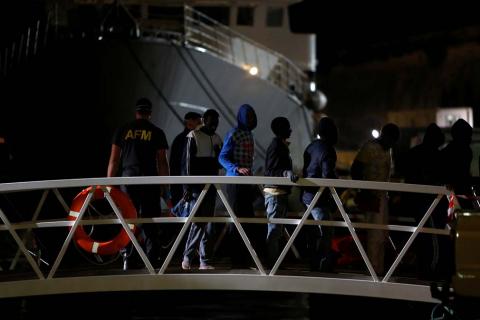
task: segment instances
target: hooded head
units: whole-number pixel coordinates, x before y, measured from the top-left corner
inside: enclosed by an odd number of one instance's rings
[[[250,131],[256,128],[257,124],[257,119],[256,114],[253,108],[253,107],[248,104],[245,104],[241,105],[237,114],[238,128]]]
[[[280,138],[283,139],[288,139],[291,135],[292,130],[291,129],[290,124],[287,118],[283,117],[277,117],[272,120],[271,124],[271,128],[274,134]]]
[[[203,119],[204,129],[207,133],[211,134],[215,133],[219,123],[219,115],[217,111],[213,109],[207,109],[203,115]]]
[[[382,127],[381,132],[379,139],[381,145],[382,145],[385,150],[387,150],[393,147],[398,141],[400,137],[400,130],[398,126],[392,123],[388,123]]]
[[[472,135],[473,131],[471,125],[463,119],[458,119],[453,125],[451,129],[451,133],[453,141],[460,143],[463,143],[470,144],[472,139]]]
[[[327,117],[324,117],[320,119],[318,126],[318,133],[321,139],[326,141],[327,142],[332,145],[336,145],[338,138],[338,130],[334,122],[331,118]]]
[[[423,144],[431,146],[436,149],[438,149],[445,141],[445,137],[442,131],[439,126],[435,123],[431,123],[427,128],[423,139]]]

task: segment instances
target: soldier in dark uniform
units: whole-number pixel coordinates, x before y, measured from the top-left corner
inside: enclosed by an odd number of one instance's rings
[[[113,138],[107,176],[112,177],[118,174],[125,177],[136,176],[164,176],[169,175],[169,167],[167,157],[168,144],[163,131],[150,122],[152,111],[152,103],[147,98],[142,98],[137,101],[136,106],[135,120],[128,123],[116,130]],[[161,188],[157,185],[132,185],[121,188],[128,194],[141,217],[152,217],[160,215],[160,202]],[[148,257],[153,264],[158,258],[160,253],[160,238],[159,229],[156,224],[146,224],[142,226],[145,234],[145,249]]]

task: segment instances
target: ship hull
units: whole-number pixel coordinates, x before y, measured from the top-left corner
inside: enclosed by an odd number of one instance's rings
[[[140,97],[149,97],[154,105],[152,121],[165,131],[169,144],[183,128],[181,120],[187,111],[201,112],[206,108],[214,108],[220,112],[220,124],[217,132],[222,138],[236,123],[236,113],[241,104],[248,103],[255,108],[258,118],[258,126],[254,132],[256,143],[255,172],[259,175],[263,174],[265,152],[273,136],[270,127],[271,120],[278,116],[287,117],[292,124],[291,150],[295,168],[300,169],[302,164],[302,154],[311,137],[311,118],[308,112],[288,93],[268,81],[251,75],[241,68],[212,54],[166,41],[152,40],[109,40],[100,41],[63,40],[54,44],[16,70],[6,81],[5,101],[13,101],[13,105],[2,108],[2,120],[11,138],[14,156],[17,180],[52,178],[67,178],[105,176],[112,135],[116,127],[134,118],[134,103]]]

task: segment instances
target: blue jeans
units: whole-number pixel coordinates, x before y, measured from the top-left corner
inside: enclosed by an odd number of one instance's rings
[[[311,226],[308,233],[309,239],[308,243],[310,255],[311,270],[332,271],[333,265],[331,254],[331,242],[333,234],[333,231],[331,227],[326,227],[318,225],[319,226]],[[316,220],[329,220],[331,215],[330,210],[327,206],[323,206],[317,202],[311,212],[312,217]],[[311,200],[307,197],[303,197],[302,199],[305,206],[309,206]]]
[[[189,262],[192,262],[198,246],[199,259],[201,265],[205,265],[209,263],[212,250],[212,243],[214,231],[213,224],[211,223],[191,223],[189,232],[185,247],[183,259]],[[196,216],[201,217],[213,217],[215,212],[216,192],[215,187],[211,186],[209,189],[197,211]],[[194,193],[193,196],[195,202],[198,198],[199,194]]]
[[[285,227],[281,224],[268,223],[268,230],[266,239],[267,251],[267,260],[269,265],[273,266],[278,257],[279,253],[279,244],[284,228]],[[265,206],[268,219],[269,218],[284,218],[287,216],[288,202],[288,194],[280,195],[273,195],[266,193],[265,196]]]

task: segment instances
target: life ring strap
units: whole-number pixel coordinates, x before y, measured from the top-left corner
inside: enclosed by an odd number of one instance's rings
[[[118,253],[118,251],[126,246],[131,241],[127,233],[123,228],[113,239],[106,241],[100,242],[93,239],[86,233],[82,225],[79,225],[74,234],[74,242],[85,251],[101,255],[110,255]],[[115,187],[107,187],[106,189],[112,198],[115,204],[121,212],[124,219],[132,219],[137,218],[137,212],[132,202],[127,194]],[[68,221],[75,221],[78,217],[81,209],[88,195],[91,191],[91,187],[83,190],[74,198],[68,216]],[[93,198],[96,200],[100,200],[104,198],[104,192],[100,187],[96,187]],[[129,228],[135,233],[137,229],[134,224],[128,224]]]

